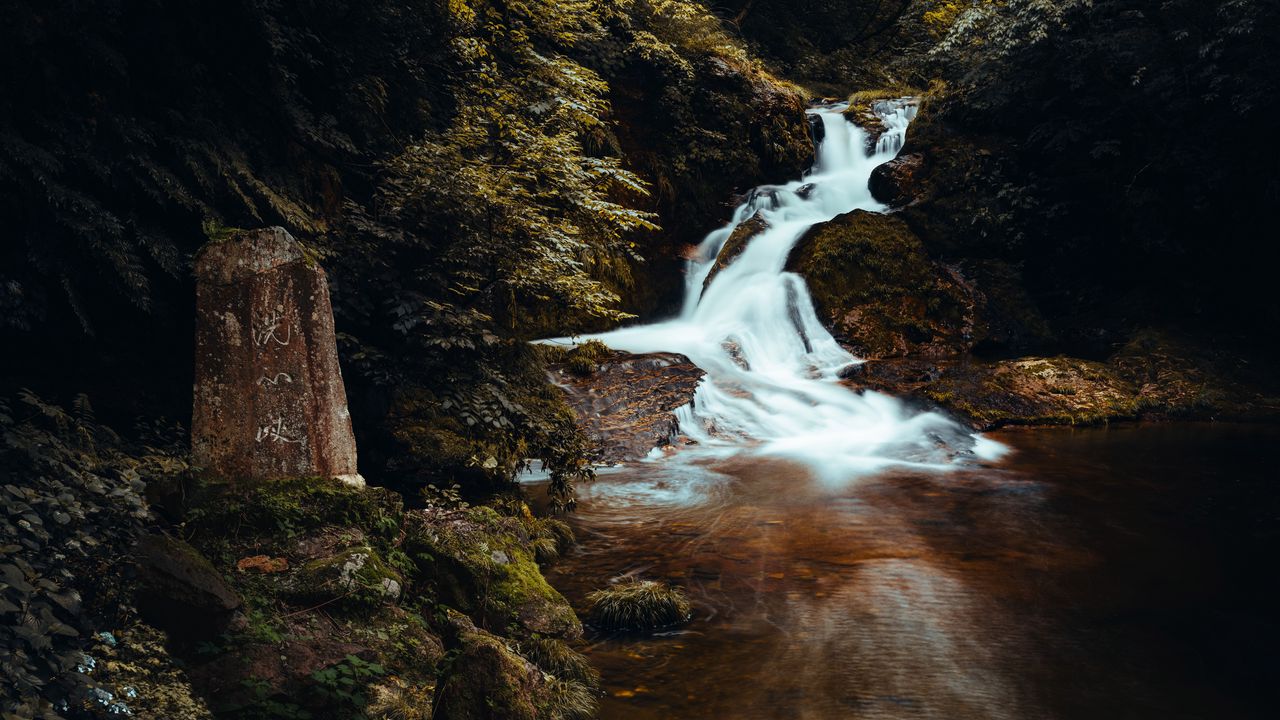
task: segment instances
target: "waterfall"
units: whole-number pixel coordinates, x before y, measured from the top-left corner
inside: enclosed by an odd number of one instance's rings
[[[688,268],[683,307],[676,319],[589,336],[617,349],[637,353],[665,351],[683,353],[707,373],[691,404],[676,411],[681,432],[698,443],[689,451],[724,456],[748,453],[786,457],[809,465],[822,478],[839,480],[898,464],[944,469],[967,457],[995,457],[1002,447],[967,431],[940,413],[915,411],[896,398],[873,391],[857,392],[840,383],[836,373],[859,360],[838,344],[817,318],[804,279],[784,269],[792,247],[812,226],[856,209],[884,211],[867,188],[872,169],[897,155],[914,112],[914,103],[900,101],[875,107],[887,129],[869,155],[866,133],[843,117],[844,104],[811,109],[809,113],[821,126],[814,166],[803,178],[784,185],[757,187],[735,211],[731,222],[705,236]],[[735,229],[758,212],[768,226],[705,284],[724,245]]]

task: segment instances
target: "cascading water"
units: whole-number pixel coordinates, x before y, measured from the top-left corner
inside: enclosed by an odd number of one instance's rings
[[[859,360],[842,348],[819,322],[802,277],[784,270],[791,249],[810,227],[856,209],[885,210],[870,194],[868,184],[872,169],[896,156],[916,107],[910,102],[877,105],[887,129],[869,155],[866,133],[843,117],[843,104],[809,110],[821,127],[815,165],[804,178],[785,185],[758,187],[736,211],[730,223],[706,236],[689,268],[683,308],[677,319],[590,336],[614,348],[636,353],[668,351],[682,353],[707,372],[691,404],[676,411],[681,431],[697,442],[698,452],[728,455],[746,451],[791,458],[810,466],[819,476],[836,481],[898,463],[945,469],[964,456],[993,457],[1002,447],[970,433],[938,413],[913,411],[893,397],[874,392],[856,392],[839,383],[837,372]],[[732,231],[758,213],[766,225],[731,262],[705,283]]]

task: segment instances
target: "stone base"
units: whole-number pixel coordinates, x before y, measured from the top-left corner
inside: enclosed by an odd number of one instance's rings
[[[333,478],[347,485],[358,488],[366,488],[366,482],[362,475],[357,473],[351,474],[344,474],[336,476]]]

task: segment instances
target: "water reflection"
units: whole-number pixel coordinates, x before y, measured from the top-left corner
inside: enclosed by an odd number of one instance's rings
[[[618,575],[635,574],[677,582],[694,598],[698,617],[682,633],[644,640],[595,637],[588,653],[604,673],[607,691],[602,718],[944,718],[1251,717],[1250,699],[1230,689],[1230,679],[1196,673],[1201,663],[1187,639],[1230,628],[1206,624],[1205,612],[1248,606],[1257,587],[1233,588],[1223,578],[1223,543],[1234,547],[1240,518],[1276,506],[1263,462],[1250,462],[1238,450],[1280,437],[1273,429],[1191,430],[1012,433],[1000,438],[1020,450],[1005,466],[949,474],[898,471],[838,487],[814,480],[802,466],[760,459],[714,464],[648,463],[607,473],[583,491],[574,523],[584,544],[551,572],[551,580],[575,602]],[[1216,450],[1231,447],[1235,493],[1205,518],[1203,481],[1222,461]],[[1204,534],[1190,542],[1188,527]]]

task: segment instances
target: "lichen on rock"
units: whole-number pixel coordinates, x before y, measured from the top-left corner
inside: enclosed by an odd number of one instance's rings
[[[303,566],[293,579],[291,592],[294,596],[318,602],[339,601],[349,605],[372,607],[386,603],[393,603],[399,599],[403,588],[403,580],[399,574],[389,567],[373,548],[366,545],[347,548],[333,556],[312,561]]]

